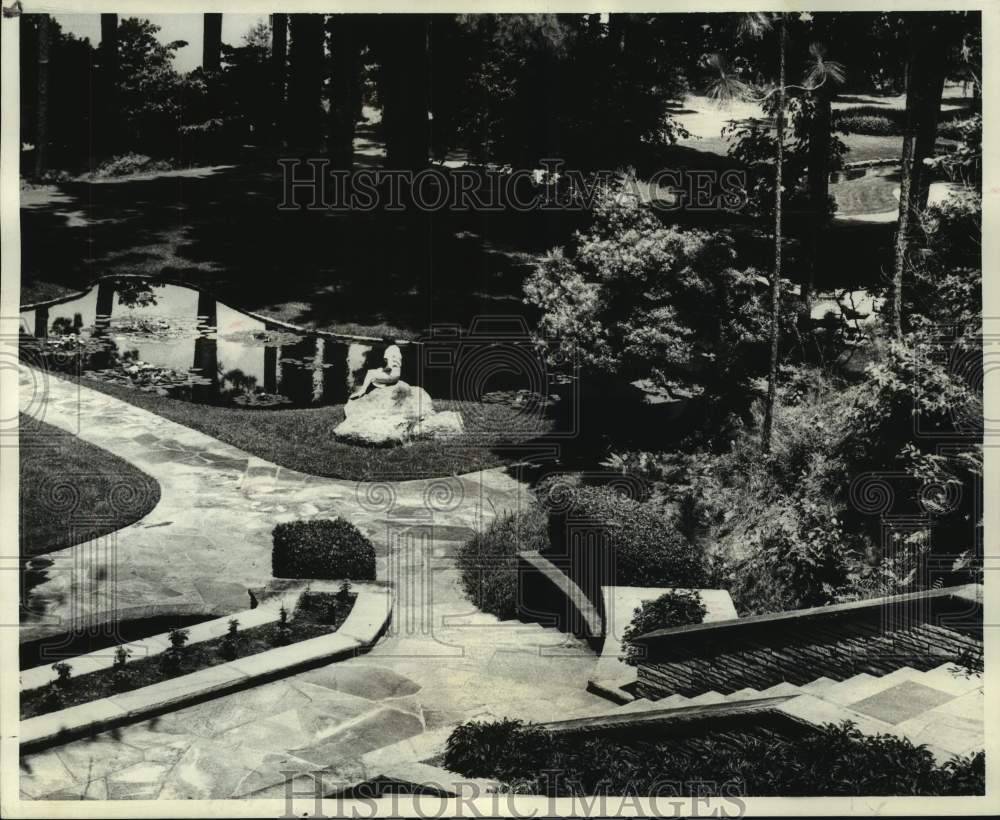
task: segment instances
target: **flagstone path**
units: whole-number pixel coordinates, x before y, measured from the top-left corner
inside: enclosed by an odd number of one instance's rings
[[[161,501],[145,518],[107,537],[52,554],[47,580],[32,589],[33,622],[24,624],[22,639],[65,631],[68,624],[100,623],[110,612],[126,618],[171,611],[226,613],[247,608],[249,588],[281,594],[270,575],[271,530],[277,522],[340,515],[355,523],[376,545],[378,579],[395,590],[391,629],[372,653],[21,758],[21,791],[25,798],[216,798],[284,795],[286,772],[301,772],[308,789],[322,770],[324,790],[352,784],[439,751],[452,726],[475,717],[506,716],[548,721],[601,700],[584,690],[596,660],[590,649],[569,637],[532,623],[504,622],[478,611],[463,595],[453,558],[459,545],[496,516],[528,502],[526,487],[500,469],[453,477],[397,482],[351,482],[310,476],[281,468],[185,427],[78,384],[21,367],[21,410],[132,462],[161,483]]]

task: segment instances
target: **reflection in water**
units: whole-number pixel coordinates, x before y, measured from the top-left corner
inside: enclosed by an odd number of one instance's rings
[[[152,284],[143,280],[103,280],[80,297],[22,312],[22,326],[34,335],[22,337],[22,346],[44,356],[52,369],[72,370],[77,367],[95,377],[199,403],[299,407],[342,404],[368,368],[381,366],[383,346],[343,341],[292,332],[270,322],[261,321],[218,302],[212,295],[179,285]],[[404,365],[404,379],[420,385],[415,354]]]

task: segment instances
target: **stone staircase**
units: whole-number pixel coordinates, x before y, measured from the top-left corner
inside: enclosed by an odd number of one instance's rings
[[[759,701],[761,708],[776,710],[790,717],[816,726],[850,720],[865,734],[891,734],[928,747],[940,763],[957,754],[968,754],[984,748],[983,699],[983,681],[981,677],[967,677],[951,662],[926,671],[904,666],[882,677],[861,673],[840,681],[821,676],[801,686],[785,681],[764,689],[744,688],[728,694],[710,690],[692,697],[675,694],[656,700],[641,698],[617,707],[591,707],[573,712],[566,724],[586,718],[612,720],[632,715],[668,720],[691,713],[691,707],[718,706],[720,712],[728,705],[742,703],[749,707]]]

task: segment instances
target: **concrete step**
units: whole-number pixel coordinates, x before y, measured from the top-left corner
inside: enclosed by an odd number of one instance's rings
[[[664,698],[654,701],[649,702],[655,705],[651,708],[661,709],[674,708],[690,705],[690,699],[680,694],[674,694]]]
[[[670,708],[666,703],[669,698],[657,701],[641,698],[618,707],[614,712],[618,714],[639,712],[662,708]]]
[[[705,692],[693,698],[688,699],[688,705],[704,705],[723,702],[722,701],[726,700],[726,696],[716,691],[712,690],[712,691]]]
[[[866,673],[861,673],[843,681],[838,682],[821,693],[822,700],[842,705],[847,705],[862,699],[868,695],[873,684],[877,687],[879,679]]]
[[[984,677],[975,675],[967,676],[960,666],[952,663],[946,663],[922,674],[917,681],[933,688],[958,696],[974,691],[984,685]]]
[[[806,684],[799,687],[802,692],[808,694],[816,695],[821,697],[822,693],[838,682],[826,676],[822,676]]]
[[[760,691],[760,697],[775,697],[785,695],[791,695],[800,694],[800,688],[796,685],[786,681],[780,683]]]
[[[761,692],[756,689],[748,687],[732,693],[726,696],[726,701],[731,702],[756,699],[762,696]]]

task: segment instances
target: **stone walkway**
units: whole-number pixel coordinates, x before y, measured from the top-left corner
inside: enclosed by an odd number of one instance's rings
[[[463,596],[453,558],[460,544],[497,515],[528,502],[525,488],[500,469],[448,478],[391,483],[357,483],[309,476],[281,468],[170,421],[82,386],[21,368],[21,409],[132,462],[161,483],[161,501],[148,516],[108,537],[54,553],[48,579],[31,592],[36,622],[24,625],[24,639],[64,631],[70,623],[100,622],[111,611],[126,619],[167,611],[200,611],[222,614],[246,608],[248,587],[280,594],[270,576],[271,528],[280,521],[340,515],[352,521],[376,543],[378,578],[394,586],[395,604],[391,630],[370,654],[22,758],[21,790],[29,798],[215,798],[284,795],[286,772],[324,773],[324,787],[332,790],[437,752],[452,726],[469,719],[503,715],[541,721],[601,702],[584,690],[596,660],[587,647],[539,625],[503,622],[477,611]]]

